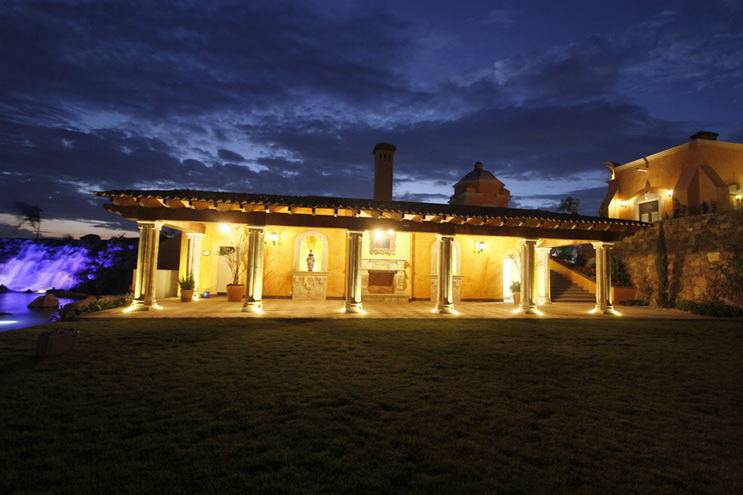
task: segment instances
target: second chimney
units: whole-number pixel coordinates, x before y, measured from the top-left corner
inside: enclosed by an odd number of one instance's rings
[[[374,148],[373,152],[374,156],[374,200],[391,201],[393,188],[393,168],[394,156],[396,149],[394,145],[387,143],[377,143]]]

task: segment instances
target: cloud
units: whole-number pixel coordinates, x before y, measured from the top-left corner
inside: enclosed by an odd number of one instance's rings
[[[239,162],[245,161],[244,157],[238,153],[225,149],[218,149],[218,157],[226,161]]]

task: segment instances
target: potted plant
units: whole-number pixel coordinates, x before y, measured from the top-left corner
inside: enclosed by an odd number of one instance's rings
[[[190,272],[183,277],[179,279],[179,283],[181,291],[181,302],[189,302],[193,300],[194,289],[195,285],[195,281],[192,273]]]
[[[228,267],[232,276],[232,282],[226,286],[227,291],[228,301],[233,302],[239,302],[243,299],[245,291],[244,285],[239,282],[241,274],[245,269],[245,258],[247,253],[245,233],[243,228],[238,228],[237,232],[232,232],[232,241],[233,245],[226,255],[225,254]]]
[[[512,295],[514,304],[518,306],[520,303],[520,297],[521,285],[519,281],[515,281],[511,283],[510,288]]]

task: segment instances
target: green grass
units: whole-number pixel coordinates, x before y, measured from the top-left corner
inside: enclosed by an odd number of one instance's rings
[[[38,362],[31,353],[38,329],[0,334],[0,493],[439,493],[742,493],[743,489],[743,335],[740,321],[536,320],[399,320],[287,321],[238,319],[163,320],[91,320],[72,323],[80,332],[78,348],[71,354]]]

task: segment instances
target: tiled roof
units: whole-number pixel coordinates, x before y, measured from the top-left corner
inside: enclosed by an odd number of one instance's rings
[[[244,205],[259,205],[272,206],[281,205],[295,207],[370,210],[416,215],[441,215],[466,217],[530,219],[583,222],[639,226],[646,226],[644,222],[552,212],[544,210],[461,205],[400,201],[384,201],[368,199],[321,196],[297,196],[177,189],[179,190],[113,190],[97,192],[96,195],[109,198],[126,197],[143,199],[148,198],[164,200],[203,201],[218,203],[230,203]]]

